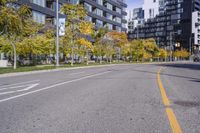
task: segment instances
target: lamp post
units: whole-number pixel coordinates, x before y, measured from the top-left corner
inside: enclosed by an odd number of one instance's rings
[[[173,36],[175,36],[175,34],[178,34],[178,32],[174,32],[174,31],[172,31],[170,32],[170,61],[173,61],[174,44],[173,43],[175,43],[173,42]],[[175,41],[176,39],[174,39]],[[175,38],[175,37],[174,37]],[[176,44],[175,44],[176,45]]]
[[[173,46],[172,33],[171,31],[170,34],[170,61],[172,61],[172,56],[173,52],[172,48]]]
[[[56,65],[58,68],[59,64],[59,12],[58,14],[59,10],[58,8],[59,8],[58,0],[56,0]]]

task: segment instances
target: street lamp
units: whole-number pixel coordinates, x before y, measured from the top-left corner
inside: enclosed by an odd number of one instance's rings
[[[170,32],[170,61],[172,61],[172,56],[173,52],[172,48],[173,46],[172,33],[174,32]]]
[[[59,64],[59,8],[58,10],[59,7],[58,0],[56,0],[56,65],[58,68]]]
[[[181,46],[180,42],[177,42],[175,45],[176,48],[180,48]]]
[[[171,31],[170,34],[170,61],[173,61],[173,54],[174,48],[173,39],[173,35],[178,34],[178,32]],[[179,42],[179,44],[180,44],[180,43]],[[176,44],[175,43],[175,45],[176,45]]]

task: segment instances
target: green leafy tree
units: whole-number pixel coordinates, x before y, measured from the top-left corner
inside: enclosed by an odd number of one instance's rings
[[[108,32],[106,36],[111,39],[114,43],[114,47],[115,47],[117,53],[115,54],[118,55],[118,61],[119,59],[123,53],[125,49],[123,49],[123,46],[125,48],[125,46],[128,42],[126,33],[123,32],[112,31]]]
[[[166,50],[161,48],[160,50],[159,48],[159,57],[163,60],[167,58],[167,51]]]
[[[107,32],[108,34],[108,29],[106,28],[99,28],[94,37],[95,39],[94,48],[94,52],[93,52],[96,57],[99,58],[100,58],[100,65],[102,62],[102,58],[106,55],[105,50],[106,50],[105,47],[106,43],[107,45],[108,38],[106,36]]]
[[[80,35],[81,31],[80,31],[82,22],[85,22],[85,18],[87,15],[87,13],[83,5],[68,4],[64,4],[61,9],[61,12],[65,14],[67,17],[66,23],[66,27],[65,32],[66,30],[65,36],[63,38],[63,43],[66,43],[64,44],[69,46],[63,46],[64,50],[66,48],[71,48],[71,50],[65,50],[68,51],[64,53],[66,53],[70,52],[72,59],[71,65],[73,66],[74,60],[74,50],[75,46],[77,49],[78,47],[76,43],[79,38],[80,40]]]
[[[13,64],[14,69],[16,69],[17,55],[17,51],[16,44],[23,40],[24,37],[28,37],[36,33],[38,30],[37,24],[32,21],[31,12],[27,6],[25,5],[20,6],[20,8],[16,8],[11,0],[4,0],[0,2],[0,32],[7,40],[12,47],[13,51],[13,55],[14,65]]]
[[[6,53],[7,56],[12,55],[13,51],[12,52],[12,47],[9,43],[8,39],[6,38],[5,37],[5,36],[0,35],[0,53]]]
[[[107,60],[107,63],[110,59],[110,64],[112,62],[112,58],[115,53],[115,49],[113,44],[114,43],[109,41],[106,45],[104,49]]]
[[[94,24],[90,22],[84,21],[83,20],[80,24],[80,32],[81,36],[85,36],[84,37],[80,37],[80,39],[78,40],[81,47],[82,47],[83,51],[83,55],[86,56],[86,63],[88,66],[89,55],[89,51],[93,51],[93,47],[92,43],[88,40],[86,38],[87,36],[91,36],[90,37],[94,35]]]
[[[122,53],[123,56],[125,61],[131,61],[129,60],[131,53],[131,45],[129,41],[128,44],[127,42],[124,46],[123,45],[121,49]]]
[[[145,58],[148,60],[154,58],[158,58],[159,56],[159,49],[157,45],[156,44],[155,40],[153,39],[146,39],[144,40],[143,40],[145,51],[147,56],[145,57],[149,57],[149,59]]]
[[[141,61],[142,61],[144,54],[145,50],[144,45],[142,40],[133,40],[132,42],[131,40],[130,50],[132,57],[133,61],[138,61],[136,62]]]
[[[177,50],[173,53],[174,57],[178,57],[177,58],[182,60],[183,59],[187,59],[190,55],[190,53],[185,49],[180,49],[182,50]]]

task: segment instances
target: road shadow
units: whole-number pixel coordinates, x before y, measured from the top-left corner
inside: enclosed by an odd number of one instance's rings
[[[189,81],[200,83],[200,79],[198,80],[191,80]]]
[[[193,82],[199,82],[200,84],[200,78],[196,78],[188,76],[179,75],[171,74],[163,72],[161,72],[160,75],[162,76],[166,76],[180,78],[186,79]],[[158,72],[154,72],[146,70],[132,69],[131,70],[131,71],[140,72],[144,74],[146,73],[155,75],[156,77],[157,73]]]
[[[160,64],[156,64],[157,66],[166,67],[180,68],[184,69],[199,70],[200,70],[200,63],[191,63],[187,62],[189,63],[168,63]]]

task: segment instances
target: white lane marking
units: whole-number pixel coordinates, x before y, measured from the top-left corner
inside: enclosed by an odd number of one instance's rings
[[[33,80],[31,81],[27,81],[18,83],[12,84],[1,86],[0,85],[1,89],[3,86],[3,88],[11,86],[23,84],[35,82],[39,82],[41,80]]]
[[[33,84],[23,89],[18,90],[14,91],[9,91],[0,93],[0,96],[3,95],[15,93],[20,92],[27,91],[39,85],[39,83],[35,84]]]
[[[78,73],[74,73],[68,74],[72,76],[73,75],[82,74],[86,72],[76,72]]]
[[[8,87],[0,89],[0,91],[11,89],[21,88],[24,87],[32,85],[33,84],[27,84],[19,86]]]
[[[112,71],[108,71],[104,72],[96,74],[90,75],[80,78],[64,82],[56,84],[46,87],[36,90],[32,91],[22,94],[7,98],[0,100],[0,103],[14,99],[25,96],[31,94],[32,94],[46,90],[56,87],[66,84],[82,80],[97,76],[99,76],[110,72]]]

